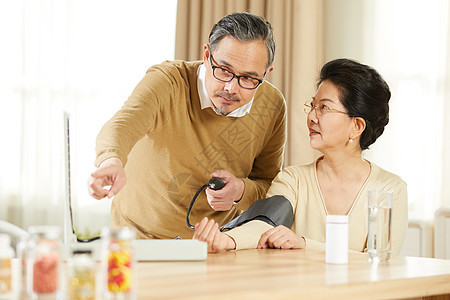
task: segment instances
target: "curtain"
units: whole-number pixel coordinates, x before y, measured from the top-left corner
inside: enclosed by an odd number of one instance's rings
[[[368,18],[364,31],[366,45],[360,58],[379,70],[389,84],[392,92],[390,103],[390,121],[383,134],[365,155],[384,168],[402,177],[408,185],[408,194],[410,217],[420,219],[433,219],[436,210],[442,206],[450,206],[449,180],[450,160],[449,100],[450,44],[450,6],[447,0],[426,1],[390,0],[367,1],[363,12]]]
[[[323,61],[322,1],[310,0],[251,0],[247,1],[237,0],[178,0],[175,51],[175,59],[197,60],[202,58],[204,44],[208,42],[209,33],[215,23],[224,16],[232,12],[247,11],[265,18],[272,24],[276,46],[275,59],[273,65],[275,70],[269,75],[268,80],[280,89],[286,99],[288,110],[288,140],[286,146],[285,165],[307,163],[313,160],[318,154],[309,147],[309,138],[306,123],[306,115],[303,110],[303,104],[313,96],[315,89],[315,81]]]
[[[379,71],[391,88],[390,119],[382,136],[363,155],[383,168],[402,177],[408,185],[408,196],[410,219],[433,219],[435,210],[442,206],[450,206],[450,118],[450,59],[449,54],[450,44],[450,6],[447,0],[423,1],[393,0],[344,0],[338,1],[326,0],[324,4],[325,12],[325,59],[329,60],[340,57],[349,57],[370,65]]]
[[[18,1],[0,1],[0,36],[2,40],[0,51],[0,118],[2,166],[0,170],[0,218],[25,229],[32,225],[63,225],[66,199],[65,192],[64,128],[63,117],[65,111],[71,115],[71,163],[72,203],[74,211],[75,226],[82,232],[94,232],[109,224],[109,210],[110,200],[97,201],[89,196],[87,190],[87,178],[94,169],[95,151],[95,138],[102,125],[118,110],[151,65],[173,57],[176,9],[176,0],[140,0],[120,1],[98,0],[22,0]]]

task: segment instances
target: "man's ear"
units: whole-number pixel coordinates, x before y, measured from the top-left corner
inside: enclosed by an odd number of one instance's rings
[[[270,72],[272,72],[274,68],[273,66],[270,66],[266,72],[264,77],[263,80],[265,80]]]
[[[204,44],[203,62],[204,63],[205,63],[209,60],[210,54],[210,49],[209,44]]]

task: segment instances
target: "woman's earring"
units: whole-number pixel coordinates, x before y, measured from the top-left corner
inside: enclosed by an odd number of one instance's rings
[[[349,143],[353,143],[353,139],[351,137],[349,140]]]

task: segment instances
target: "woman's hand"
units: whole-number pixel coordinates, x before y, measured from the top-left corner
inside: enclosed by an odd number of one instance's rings
[[[218,224],[214,220],[210,220],[206,217],[199,223],[195,224],[195,230],[193,238],[198,240],[207,242],[208,246],[208,252],[212,253],[217,252],[228,250],[232,250],[236,248],[235,241],[230,237],[224,233],[220,232]]]
[[[276,227],[269,230],[262,234],[257,246],[258,249],[270,248],[287,249],[295,249],[304,248],[306,245],[305,239],[302,237],[296,234],[291,230],[283,225],[280,225]]]

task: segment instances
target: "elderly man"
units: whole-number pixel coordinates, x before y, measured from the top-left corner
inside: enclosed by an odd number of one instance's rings
[[[234,13],[224,17],[213,27],[203,53],[203,61],[166,61],[150,68],[124,105],[103,127],[97,138],[97,169],[89,178],[89,192],[95,198],[114,197],[111,210],[112,226],[126,226],[135,228],[138,237],[143,239],[180,237],[191,238],[194,231],[187,226],[185,220],[189,204],[196,191],[212,177],[222,178],[226,186],[219,190],[208,189],[200,195],[191,213],[192,223],[198,222],[205,216],[222,224],[227,223],[246,209],[256,200],[264,197],[272,180],[281,169],[286,135],[286,109],[283,95],[265,79],[272,70],[275,48],[271,25],[264,19],[249,13]]]

